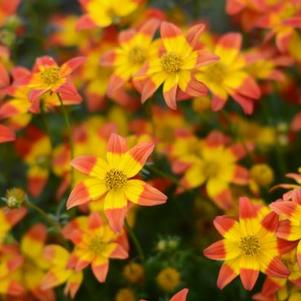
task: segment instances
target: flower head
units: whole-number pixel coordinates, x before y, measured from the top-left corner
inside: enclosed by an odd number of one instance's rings
[[[278,239],[275,235],[278,224],[278,218],[276,214],[271,212],[262,217],[260,208],[252,203],[247,197],[241,197],[239,203],[239,221],[226,216],[215,217],[214,224],[219,233],[223,236],[223,239],[213,244],[204,250],[204,255],[211,259],[224,261],[220,271],[217,283],[219,288],[223,288],[239,275],[245,289],[250,290],[253,288],[258,278],[260,271],[270,276],[282,278],[286,278],[289,273],[288,268],[280,261],[280,256],[284,251],[289,249],[290,244]]]
[[[140,180],[131,178],[137,175],[144,165],[153,150],[153,144],[149,143],[141,143],[128,150],[127,144],[125,139],[113,133],[109,139],[107,156],[106,160],[92,156],[86,156],[75,158],[72,162],[73,167],[82,173],[88,176],[88,178],[78,183],[71,193],[67,202],[67,209],[103,198],[104,200],[104,212],[110,224],[115,231],[119,231],[122,229],[129,202],[146,206],[158,205],[166,202],[166,196],[155,188]]]
[[[126,236],[124,232],[117,234],[112,230],[108,224],[103,221],[98,213],[93,213],[88,217],[83,217],[78,220],[75,220],[65,227],[64,231],[67,238],[71,239],[75,246],[70,259],[69,266],[77,271],[81,271],[86,267],[91,264],[93,273],[99,282],[105,282],[106,277],[109,269],[109,258],[124,259],[128,257],[128,245]]]
[[[191,27],[186,36],[182,33],[181,29],[171,23],[166,22],[162,22],[160,29],[161,37],[161,46],[157,54],[157,57],[148,62],[136,77],[135,84],[141,93],[142,101],[143,102],[150,98],[159,87],[163,84],[163,93],[166,104],[172,109],[176,109],[176,100],[179,99],[179,93],[185,94],[191,96],[201,96],[207,93],[207,89],[200,81],[196,79],[195,75],[198,69],[202,66],[209,65],[217,60],[217,56],[214,55],[205,50],[200,48],[198,39],[205,26],[201,24]]]

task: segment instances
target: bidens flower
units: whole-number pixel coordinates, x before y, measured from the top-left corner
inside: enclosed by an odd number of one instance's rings
[[[142,181],[137,179],[131,179],[139,173],[153,150],[154,145],[150,143],[141,143],[128,150],[127,144],[125,139],[113,133],[108,141],[108,147],[107,160],[91,156],[84,156],[76,158],[72,162],[72,166],[80,172],[89,176],[88,178],[78,183],[71,193],[67,202],[67,209],[103,198],[104,200],[104,212],[111,226],[116,232],[122,229],[128,206],[128,201],[145,206],[149,206],[161,204],[166,202],[167,197],[162,193],[153,187]]]
[[[172,109],[176,109],[176,100],[179,99],[179,93],[181,92],[189,96],[195,97],[207,94],[207,88],[200,81],[196,79],[195,74],[201,66],[208,65],[217,60],[216,56],[203,49],[200,49],[199,41],[199,37],[205,26],[201,24],[192,26],[185,37],[180,28],[171,23],[163,22],[160,29],[161,35],[161,48],[158,52],[157,57],[146,64],[141,72],[136,76],[135,83],[141,94],[142,102],[144,102],[153,95],[156,90],[163,84],[163,93],[166,104]]]
[[[38,107],[39,101],[42,96],[47,93],[53,93],[58,96],[57,103],[58,107],[60,104],[59,96],[65,105],[76,104],[80,103],[82,99],[72,82],[71,82],[69,77],[74,70],[84,63],[85,58],[81,57],[77,57],[70,60],[65,63],[59,67],[52,57],[47,56],[37,58],[28,84],[29,90],[29,97],[32,102]]]
[[[79,0],[80,3],[85,13],[78,22],[77,27],[79,29],[88,29],[96,27],[105,27],[109,26],[120,17],[124,17],[130,14],[137,9],[141,0],[109,0],[111,1],[103,0]]]
[[[275,234],[278,224],[278,218],[276,214],[271,212],[263,217],[259,207],[255,205],[246,197],[241,197],[239,203],[239,222],[227,216],[220,216],[215,218],[214,223],[215,227],[224,238],[208,247],[204,251],[204,255],[211,259],[225,261],[221,267],[217,283],[219,288],[223,288],[239,275],[243,285],[246,290],[252,290],[257,280],[260,271],[272,277],[286,278],[290,272],[282,262],[279,257],[284,251],[289,249],[289,243],[279,240]]]
[[[89,265],[91,264],[93,273],[99,282],[105,282],[106,277],[109,269],[109,258],[124,259],[128,257],[128,243],[127,238],[124,232],[117,234],[111,229],[107,223],[103,222],[99,214],[97,213],[93,213],[88,217],[81,217],[74,220],[68,225],[65,227],[64,232],[65,236],[73,242],[75,246],[70,258],[69,267],[75,269],[75,271],[81,271]]]

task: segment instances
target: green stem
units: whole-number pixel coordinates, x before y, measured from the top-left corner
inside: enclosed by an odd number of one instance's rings
[[[145,261],[145,257],[143,251],[143,250],[139,241],[139,240],[133,230],[128,223],[126,219],[125,221],[125,226],[134,244],[139,256],[142,263]]]
[[[44,129],[46,133],[49,138],[51,149],[51,153],[52,155],[53,146],[51,138],[52,137],[51,134],[48,124],[46,116],[45,104],[43,98],[41,101],[40,108],[42,120],[44,128]]]
[[[71,153],[71,161],[74,157],[74,147],[72,131],[71,123],[71,119],[68,112],[65,107],[62,99],[59,93],[57,93],[57,96],[60,102],[64,118],[68,133],[69,144]],[[71,186],[73,186],[74,180],[74,171],[72,167],[71,172]]]

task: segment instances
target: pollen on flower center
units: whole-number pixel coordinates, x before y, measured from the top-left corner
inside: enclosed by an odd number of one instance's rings
[[[95,254],[99,254],[103,251],[106,244],[99,236],[96,236],[92,238],[88,246],[89,250],[93,253]]]
[[[127,182],[127,176],[121,171],[117,169],[112,169],[106,173],[105,180],[105,184],[107,188],[107,189],[111,190],[115,189],[119,189],[123,187]]]
[[[217,174],[219,170],[219,166],[217,162],[211,161],[206,161],[204,165],[203,170],[204,174],[208,177],[213,177]]]
[[[144,63],[146,59],[145,50],[144,48],[138,46],[134,46],[136,47],[131,48],[128,54],[128,59],[130,63],[136,65],[140,65]]]
[[[183,61],[181,57],[177,54],[172,52],[168,52],[163,55],[161,59],[161,65],[163,70],[168,73],[175,73],[179,72],[183,63]]]
[[[242,237],[240,241],[240,245],[239,246],[242,251],[244,255],[249,256],[253,256],[258,255],[258,254],[260,250],[260,245],[259,241],[257,237],[253,235],[249,235],[249,236]]]
[[[43,82],[47,85],[52,85],[57,83],[60,79],[60,68],[56,67],[50,67],[46,69],[42,71],[41,71],[40,75]]]
[[[211,65],[207,68],[205,72],[208,78],[214,82],[222,83],[226,76],[225,67],[220,63],[216,63],[212,65]]]

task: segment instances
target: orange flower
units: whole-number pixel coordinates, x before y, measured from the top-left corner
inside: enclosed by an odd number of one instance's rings
[[[162,193],[153,187],[142,181],[137,179],[131,179],[139,173],[153,150],[154,145],[151,143],[141,143],[128,150],[127,144],[125,139],[113,133],[108,141],[108,147],[107,160],[91,156],[86,156],[75,158],[72,162],[72,166],[80,172],[89,176],[88,178],[78,183],[71,193],[67,202],[67,209],[103,198],[104,200],[104,210],[111,226],[116,232],[122,229],[128,206],[129,201],[133,203],[148,206],[158,205],[166,202],[167,197]]]
[[[161,48],[158,52],[157,57],[148,62],[140,73],[135,79],[135,83],[141,94],[142,102],[144,102],[153,95],[156,90],[163,84],[163,93],[166,104],[172,109],[176,109],[176,100],[179,99],[181,93],[187,96],[201,96],[207,93],[207,89],[200,81],[196,79],[195,75],[201,66],[209,65],[218,59],[216,56],[203,49],[200,49],[199,41],[199,37],[205,26],[201,24],[191,27],[185,37],[179,27],[167,22],[163,22],[160,29],[161,35]]]
[[[70,258],[69,267],[75,269],[75,271],[81,271],[89,265],[91,264],[92,270],[93,273],[99,282],[105,282],[109,268],[109,258],[124,259],[128,257],[128,242],[124,232],[117,234],[110,228],[108,224],[103,221],[98,213],[93,213],[88,217],[81,217],[74,220],[68,225],[64,229],[65,236],[73,242],[75,246]]]
[[[213,244],[204,250],[204,255],[209,258],[214,260],[225,261],[221,267],[217,283],[218,287],[222,289],[239,275],[243,285],[246,290],[252,290],[259,276],[259,271],[273,277],[285,278],[289,275],[289,271],[280,259],[280,255],[294,247],[294,245],[279,239],[275,235],[278,225],[278,216],[273,212],[263,215],[259,207],[253,204],[248,198],[244,197],[239,200],[239,222],[227,216],[220,216],[215,218],[214,223],[215,227],[223,237],[223,239]]]
[[[246,71],[247,63],[243,55],[240,53],[242,41],[242,36],[237,33],[229,33],[222,36],[218,41],[213,50],[213,52],[221,59],[214,64],[200,68],[201,72],[196,75],[197,79],[207,85],[213,95],[212,104],[212,109],[215,111],[222,109],[230,95],[242,107],[245,113],[250,114],[253,112],[254,102],[259,98],[261,93],[258,85],[251,75]]]
[[[108,87],[108,93],[110,94],[123,86],[130,79],[137,74],[145,63],[149,62],[155,55],[157,51],[156,44],[152,42],[153,36],[159,25],[159,20],[151,19],[141,26],[139,30],[131,29],[124,31],[119,34],[119,47],[104,54],[101,59],[101,64],[107,66],[113,66],[113,72]]]
[[[85,58],[81,57],[77,57],[70,60],[64,63],[60,68],[54,60],[54,59],[48,56],[44,56],[37,59],[31,74],[29,84],[28,82],[29,92],[29,98],[33,103],[34,107],[39,107],[39,103],[40,99],[44,94],[48,93],[52,94],[53,93],[60,97],[65,105],[76,104],[80,103],[82,99],[72,82],[70,80],[70,76],[72,72],[82,64],[85,62]],[[57,96],[57,105],[60,105],[60,102]]]
[[[96,27],[105,27],[109,26],[120,17],[124,17],[130,14],[137,9],[141,0],[109,0],[111,1],[103,0],[79,0],[80,3],[85,13],[79,20],[77,25],[78,29],[88,29]]]

